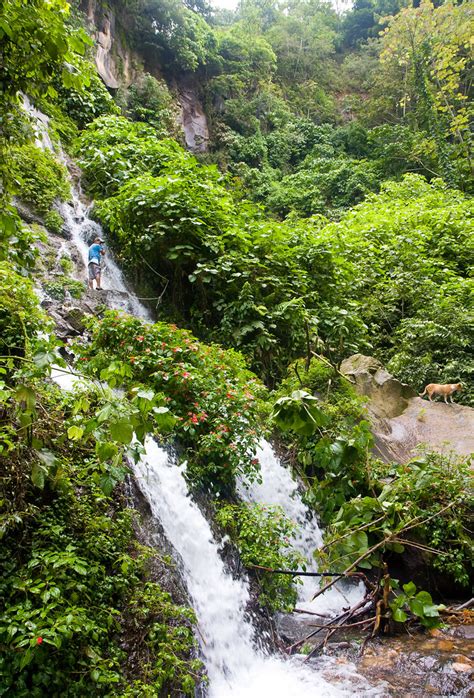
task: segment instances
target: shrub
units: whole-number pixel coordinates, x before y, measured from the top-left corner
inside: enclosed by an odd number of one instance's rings
[[[57,210],[52,209],[45,214],[43,219],[46,227],[50,232],[57,234],[61,232],[64,222],[62,217]]]
[[[41,214],[48,213],[56,200],[64,200],[70,197],[70,187],[68,182],[66,168],[60,164],[50,151],[40,149],[32,145],[26,145],[13,150],[11,154],[11,166],[18,184],[16,192],[19,198],[27,204],[32,206]]]
[[[125,95],[125,104],[124,108],[126,116],[134,121],[146,122],[152,126],[160,137],[178,135],[178,121],[179,111],[165,82],[145,73],[133,84],[129,88]]]
[[[9,262],[0,262],[0,317],[1,355],[24,356],[27,352],[30,344],[37,332],[48,326],[48,321],[46,316],[39,306],[37,297],[31,280],[13,271]]]
[[[275,569],[285,569],[296,570],[305,565],[301,555],[292,549],[291,537],[295,526],[285,516],[280,507],[274,506],[267,507],[257,504],[223,504],[216,513],[216,521],[229,534],[239,550],[240,558],[244,566],[248,566],[251,574],[257,578],[260,584],[259,600],[261,604],[268,607],[271,612],[293,610],[296,601],[297,593],[293,578],[285,575],[276,575],[253,569],[253,564]]]
[[[20,697],[49,693],[60,694],[66,685],[71,696],[105,696],[125,690],[139,677],[153,692],[177,692],[192,695],[201,664],[192,658],[195,644],[191,627],[195,620],[192,610],[177,604],[147,573],[154,551],[138,545],[134,537],[133,525],[135,513],[104,494],[97,477],[101,467],[97,455],[85,444],[66,436],[68,407],[63,404],[57,388],[45,387],[44,379],[35,387],[37,412],[34,448],[28,445],[22,429],[15,431],[15,447],[0,480],[2,547],[0,594],[3,600],[0,627],[2,688]],[[16,404],[2,404],[2,420],[15,425]],[[44,480],[38,477],[39,455],[47,465],[48,477]],[[128,661],[125,649],[133,642],[133,658],[138,658],[138,667]],[[95,399],[83,392],[80,397],[81,410],[86,399]]]
[[[116,193],[121,186],[134,177],[147,172],[158,175],[169,166],[173,172],[183,169],[188,161],[193,161],[192,156],[187,153],[174,141],[170,139],[160,140],[153,126],[142,123],[133,123],[122,117],[104,116],[96,120],[85,129],[78,140],[75,148],[91,194],[101,197],[109,196]]]
[[[66,277],[63,277],[55,281],[47,281],[43,283],[43,287],[46,293],[52,298],[56,300],[63,301],[67,291],[74,299],[80,299],[86,290],[83,282],[74,280]]]
[[[178,420],[174,430],[176,437],[185,449],[188,460],[187,475],[194,486],[210,490],[221,494],[233,492],[236,474],[254,475],[257,469],[252,457],[258,438],[256,427],[257,412],[256,395],[262,392],[262,387],[251,373],[245,369],[242,357],[235,351],[225,351],[213,345],[208,346],[201,344],[188,332],[164,323],[146,324],[135,318],[109,310],[101,322],[91,322],[92,344],[82,349],[84,369],[114,384],[122,384],[127,387],[144,385],[166,396],[166,404]]]
[[[59,83],[57,84],[59,104],[67,116],[71,118],[81,130],[95,118],[106,115],[118,115],[120,111],[97,72],[95,66],[89,60],[76,55],[71,65],[73,70],[82,77],[80,86]]]
[[[274,408],[275,423],[285,432],[284,438],[293,453],[297,467],[303,471],[308,487],[305,496],[307,501],[317,512],[323,523],[331,523],[335,514],[348,498],[355,496],[359,493],[367,494],[370,486],[368,464],[370,459],[369,452],[372,442],[369,426],[364,420],[364,412],[362,400],[356,394],[349,381],[340,375],[334,367],[324,361],[312,358],[307,371],[303,361],[297,362],[289,367],[288,372],[274,396],[278,398]],[[315,410],[315,415],[306,415],[296,399],[288,401],[287,395],[306,392],[313,396],[309,407]],[[285,405],[288,415],[279,416],[279,407],[282,399],[287,401]]]
[[[371,482],[372,496],[357,496],[343,504],[327,533],[325,547],[329,550],[320,554],[325,563],[340,571],[362,556],[359,566],[366,569],[378,565],[391,554],[402,554],[407,546],[423,550],[433,567],[456,582],[464,586],[469,584],[472,561],[471,556],[471,542],[468,535],[470,511],[470,496],[469,492],[470,470],[469,459],[463,459],[452,454],[427,453],[405,464],[390,466],[384,464],[374,465]]]

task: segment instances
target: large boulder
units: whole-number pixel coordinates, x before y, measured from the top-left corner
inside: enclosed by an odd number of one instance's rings
[[[474,453],[474,409],[465,406],[425,400],[421,399],[413,389],[397,380],[385,370],[380,362],[372,357],[356,354],[342,362],[341,371],[354,385],[359,394],[367,397],[367,410],[375,440],[375,453],[385,461],[406,462],[415,456],[418,448],[423,445],[432,450],[443,452],[453,451],[464,456]]]

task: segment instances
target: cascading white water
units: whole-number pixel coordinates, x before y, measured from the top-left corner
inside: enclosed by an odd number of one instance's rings
[[[242,481],[238,483],[238,493],[244,501],[258,503],[264,505],[279,505],[285,514],[296,526],[293,538],[293,546],[306,560],[308,571],[317,571],[313,553],[323,543],[322,534],[316,518],[303,502],[296,482],[288,469],[284,467],[268,441],[262,440],[257,449],[257,455],[260,465],[261,482],[254,482],[246,486]],[[364,593],[364,584],[355,584],[339,583],[313,601],[312,597],[319,590],[319,577],[301,577],[298,592],[299,602],[296,608],[323,614],[334,615],[340,612],[342,607],[351,606],[362,600]]]
[[[79,193],[74,185],[71,185],[72,203],[63,203],[59,208],[71,237],[72,241],[80,253],[86,270],[88,263],[88,248],[95,237],[105,238],[101,225],[89,218],[88,209],[81,200]],[[102,263],[102,287],[110,292],[108,302],[111,307],[124,310],[135,316],[150,321],[150,313],[132,292],[128,288],[124,280],[122,272],[114,260],[108,249]]]
[[[70,178],[72,202],[62,203],[59,208],[72,242],[80,254],[86,270],[88,265],[88,248],[95,237],[105,238],[103,228],[89,217],[89,207],[82,202],[80,190]],[[109,291],[108,298],[108,305],[113,308],[125,310],[131,314],[146,320],[150,320],[151,316],[149,312],[136,296],[128,288],[120,269],[114,260],[111,253],[108,249],[105,258],[102,262],[102,279],[104,289]],[[35,134],[36,145],[55,154],[61,162],[67,166],[67,159],[63,151],[54,147],[49,131],[49,117],[35,107],[25,94],[22,105],[31,118]]]
[[[286,659],[275,655],[269,656],[255,646],[253,625],[246,612],[249,595],[246,579],[234,579],[225,568],[208,522],[190,496],[183,474],[183,466],[171,463],[167,452],[159,447],[152,438],[148,438],[145,445],[146,453],[135,467],[136,479],[152,510],[153,515],[160,521],[167,537],[176,551],[182,564],[184,578],[197,616],[202,651],[209,680],[209,697],[214,698],[261,698],[266,695],[275,698],[295,698],[370,695],[378,695],[377,691],[368,686],[361,692],[354,689],[354,684],[343,682],[336,686],[327,682],[319,672],[301,663],[301,658],[295,657]]]

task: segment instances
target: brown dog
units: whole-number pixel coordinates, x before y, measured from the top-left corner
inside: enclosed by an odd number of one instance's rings
[[[428,394],[429,400],[432,401],[432,395],[440,395],[444,396],[445,403],[449,403],[447,399],[449,396],[451,404],[453,401],[452,394],[457,390],[462,390],[462,383],[457,383],[455,384],[429,384],[425,387],[424,392],[419,394],[422,398],[426,394]]]

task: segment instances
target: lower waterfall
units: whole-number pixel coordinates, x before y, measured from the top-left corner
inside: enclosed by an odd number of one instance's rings
[[[366,683],[362,691],[356,688],[349,675],[336,685],[328,682],[318,670],[303,665],[300,657],[285,658],[277,655],[268,655],[256,646],[254,639],[255,629],[245,610],[250,597],[246,579],[234,579],[226,569],[208,522],[191,498],[183,475],[185,466],[173,463],[166,451],[158,446],[153,439],[148,438],[145,445],[146,453],[135,467],[135,473],[139,486],[149,503],[153,514],[161,523],[168,539],[174,547],[197,617],[201,648],[209,681],[208,695],[212,698],[261,698],[266,695],[275,698],[292,698],[382,695]]]
[[[323,536],[315,516],[302,501],[297,482],[293,478],[289,469],[283,466],[269,442],[262,440],[258,446],[256,454],[260,464],[261,481],[246,485],[242,482],[238,482],[238,493],[244,501],[258,503],[262,505],[276,505],[282,508],[283,513],[297,526],[293,537],[293,546],[306,560],[308,571],[317,571],[313,555],[314,551],[323,544]],[[298,609],[331,615],[339,614],[343,606],[352,606],[362,600],[365,590],[363,583],[355,584],[341,581],[315,600],[310,601],[319,588],[319,577],[301,577],[298,587]]]

